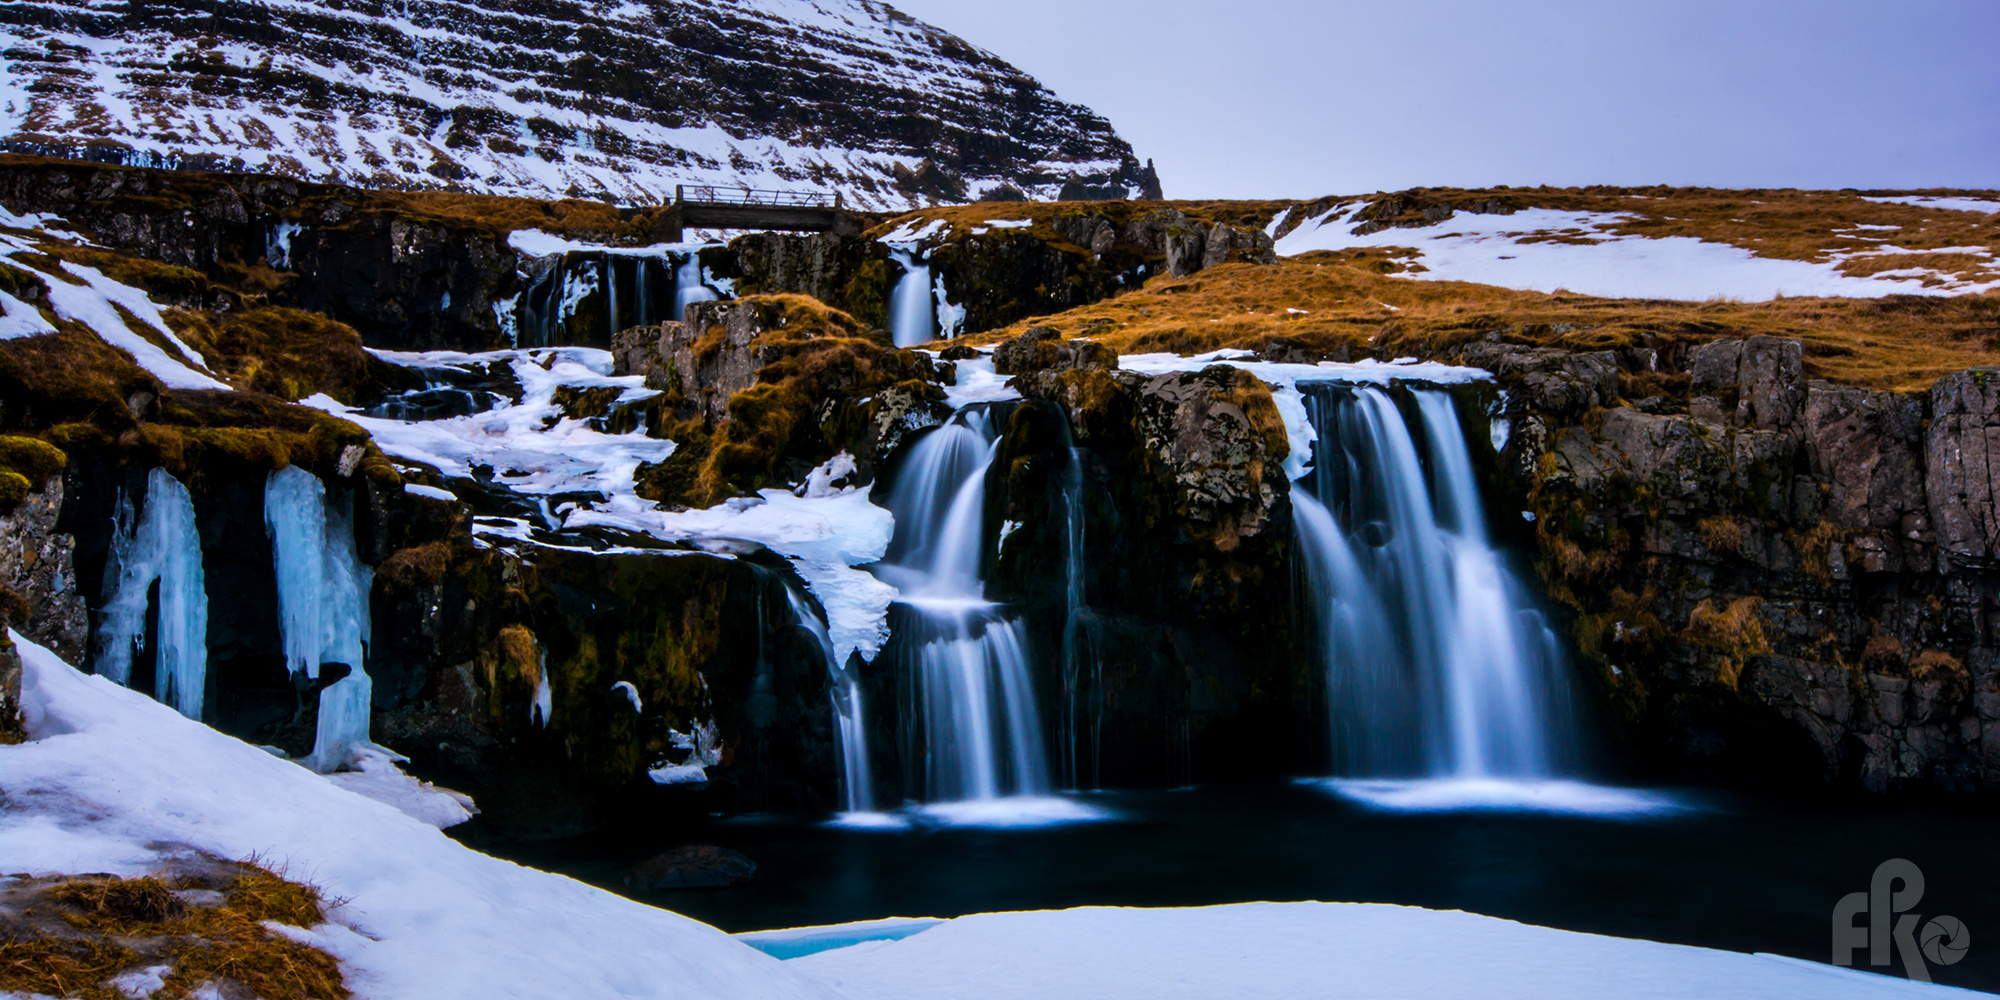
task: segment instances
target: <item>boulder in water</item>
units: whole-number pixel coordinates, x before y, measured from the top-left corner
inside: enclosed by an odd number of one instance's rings
[[[628,887],[655,890],[725,887],[754,879],[758,866],[752,859],[737,851],[710,845],[689,845],[662,853],[634,868],[624,880]]]

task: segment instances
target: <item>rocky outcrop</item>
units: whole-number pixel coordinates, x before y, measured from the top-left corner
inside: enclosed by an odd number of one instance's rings
[[[687,322],[623,330],[612,346],[618,373],[644,376],[647,386],[663,391],[661,418],[649,424],[681,443],[672,457],[646,474],[645,494],[663,502],[705,506],[769,486],[802,482],[810,470],[844,452],[856,460],[855,484],[872,482],[877,463],[886,460],[912,433],[939,424],[951,415],[942,387],[953,370],[924,353],[893,348],[880,331],[865,331],[852,317],[800,296],[779,295],[691,305]]]
[[[1687,352],[1687,397],[1649,396],[1645,410],[1604,394],[1601,377],[1587,396],[1530,383],[1555,363],[1597,371],[1613,357],[1620,388],[1661,384],[1654,351],[1516,362],[1515,353],[1489,347],[1482,355],[1508,386],[1514,432],[1504,462],[1535,525],[1539,564],[1555,600],[1574,610],[1576,642],[1597,675],[1623,746],[1661,767],[1744,780],[1877,791],[2000,789],[2000,758],[1988,691],[2000,692],[2000,644],[1988,629],[2000,584],[1990,568],[1995,535],[1986,457],[1992,407],[1979,369],[1946,377],[1925,398],[1807,381],[1801,344],[1777,337],[1707,342]]]
[[[5,615],[8,626],[73,663],[83,662],[89,635],[88,616],[72,562],[73,538],[56,527],[63,508],[64,489],[63,476],[52,475],[36,489],[31,491],[10,512],[0,513],[0,594],[20,602],[14,613]]]
[[[2000,411],[2000,369],[1977,369],[1945,377],[1933,388],[1930,399],[1932,424],[1926,438],[1924,486],[1929,495],[1940,546],[1952,556],[1967,560],[1988,560],[2000,555]]]
[[[1003,375],[1021,375],[1053,369],[1076,369],[1114,371],[1118,369],[1118,353],[1107,345],[1085,340],[1062,340],[1059,331],[1049,327],[1031,327],[1020,337],[996,345],[992,355],[995,371]]]
[[[25,740],[26,734],[21,708],[23,669],[17,650],[9,638],[0,633],[0,745],[16,744]]]

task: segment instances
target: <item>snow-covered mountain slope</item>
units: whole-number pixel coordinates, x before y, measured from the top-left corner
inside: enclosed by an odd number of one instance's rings
[[[1009,185],[1035,198],[1157,194],[1157,182],[1103,117],[1060,99],[1000,58],[872,0],[490,0],[477,4],[439,0],[235,0],[110,3],[99,0],[28,0],[0,8],[0,149],[137,164],[254,170],[375,187],[437,187],[538,197],[582,196],[646,203],[672,194],[675,183],[842,189],[856,205],[879,207],[968,199]]]

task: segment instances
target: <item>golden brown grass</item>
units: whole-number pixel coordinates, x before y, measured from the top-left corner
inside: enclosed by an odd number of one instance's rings
[[[1428,208],[1486,202],[1519,209],[1536,208],[1625,216],[1597,230],[1576,229],[1530,238],[1524,242],[1595,243],[1612,234],[1657,237],[1683,236],[1732,245],[1765,257],[1835,264],[1843,273],[1858,277],[1911,267],[1935,268],[1964,280],[2000,280],[2000,265],[1992,264],[1993,251],[2000,248],[2000,216],[1865,200],[1872,195],[1924,194],[1992,197],[1992,192],[1883,192],[1780,190],[1734,190],[1660,187],[1628,188],[1598,186],[1581,188],[1423,188],[1366,198],[1371,204],[1357,215],[1373,215],[1388,223],[1421,223]],[[1985,255],[1933,253],[1943,248],[1985,247]],[[1844,256],[1886,248],[1900,252],[1858,257]]]
[[[265,920],[308,929],[326,921],[319,890],[287,879],[247,861],[226,888],[222,906],[192,906],[175,896],[173,887],[159,877],[131,879],[89,875],[52,886],[45,896],[70,931],[20,934],[0,946],[0,990],[93,1000],[117,1000],[121,996],[107,981],[123,972],[156,963],[170,966],[165,987],[154,995],[165,1000],[183,1000],[204,984],[232,979],[266,1000],[344,1000],[349,996],[337,962],[325,953],[276,934],[262,925]]]
[[[1763,303],[1633,300],[1521,291],[1462,282],[1422,281],[1384,275],[1365,258],[1332,254],[1309,254],[1270,265],[1224,264],[1188,278],[1156,277],[1132,293],[1049,317],[1036,318],[970,338],[972,343],[994,343],[1019,336],[1030,326],[1054,326],[1066,337],[1088,336],[1126,353],[1162,351],[1193,353],[1221,348],[1261,349],[1272,337],[1296,338],[1311,349],[1353,357],[1436,356],[1447,349],[1493,335],[1512,341],[1590,350],[1756,335],[1794,337],[1806,343],[1807,376],[1873,388],[1917,391],[1947,374],[1976,366],[2000,364],[2000,296],[1923,297],[1899,296],[1879,300],[1792,298]]]

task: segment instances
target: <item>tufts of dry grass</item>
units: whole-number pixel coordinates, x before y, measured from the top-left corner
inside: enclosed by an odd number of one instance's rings
[[[1651,347],[1754,335],[1788,336],[1805,342],[1808,377],[1873,388],[1921,392],[1945,374],[2000,362],[2000,295],[1866,299],[1789,298],[1767,303],[1635,300],[1513,290],[1464,282],[1416,281],[1384,274],[1374,258],[1318,254],[1280,260],[1276,265],[1224,264],[1187,278],[1155,277],[1133,293],[977,335],[970,342],[991,344],[1018,337],[1030,326],[1054,326],[1064,337],[1096,339],[1124,353],[1156,351],[1195,353],[1227,347],[1260,350],[1273,338],[1292,338],[1310,350],[1335,358],[1436,357],[1462,344],[1487,338],[1581,350]]]
[[[162,1000],[186,1000],[204,985],[233,982],[265,1000],[346,1000],[349,994],[335,958],[271,931],[265,921],[309,928],[325,922],[324,904],[317,888],[287,880],[253,862],[217,864],[218,870],[238,872],[225,886],[223,905],[190,904],[165,877],[84,876],[10,892],[10,933],[0,945],[0,989],[14,994],[122,1000],[109,981],[122,973],[160,964],[168,967],[165,986],[154,995]],[[183,878],[181,888],[207,888],[215,883],[207,878]]]

